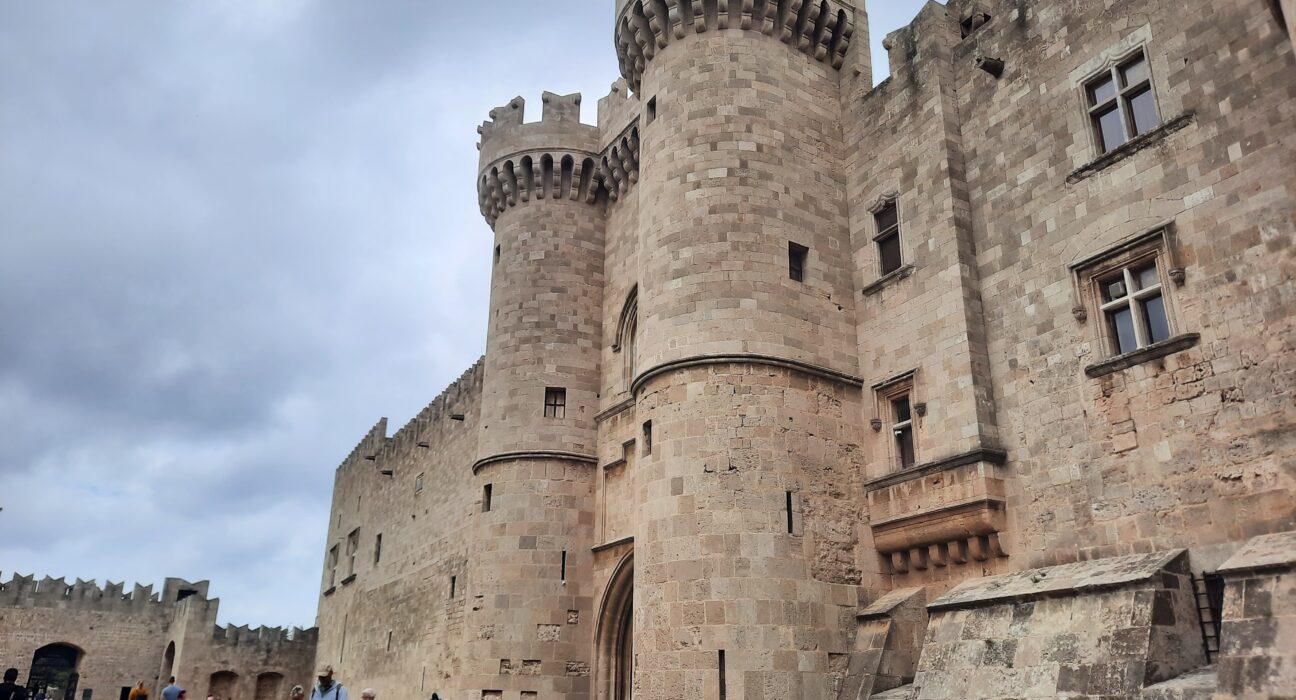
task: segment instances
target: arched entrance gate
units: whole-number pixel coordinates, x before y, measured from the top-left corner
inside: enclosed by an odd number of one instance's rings
[[[28,696],[34,698],[38,692],[43,691],[54,700],[75,700],[79,679],[78,668],[83,655],[82,650],[69,644],[55,643],[40,648],[34,653],[27,683]]]
[[[633,552],[619,563],[609,582],[600,609],[598,626],[596,632],[597,668],[597,696],[599,700],[630,700],[633,696],[634,658],[633,641],[633,607],[634,573]]]

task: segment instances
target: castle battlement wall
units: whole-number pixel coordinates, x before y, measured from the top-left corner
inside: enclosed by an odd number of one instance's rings
[[[124,583],[107,581],[102,587],[94,580],[85,581],[78,578],[70,585],[63,577],[55,578],[47,576],[39,580],[32,575],[14,574],[8,582],[0,584],[0,607],[52,607],[91,611],[120,612],[156,609],[161,613],[168,613],[181,599],[181,593],[201,600],[206,598],[209,585],[208,581],[194,582],[172,578],[166,579],[162,591],[154,594],[153,586],[136,584],[128,592]]]

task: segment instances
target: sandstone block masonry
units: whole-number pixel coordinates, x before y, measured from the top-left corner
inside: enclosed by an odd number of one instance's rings
[[[478,204],[492,233],[490,318],[483,359],[392,437],[381,420],[337,470],[320,599],[320,660],[391,699],[691,699],[1060,697],[1089,698],[1281,697],[1291,662],[1283,648],[1290,587],[1273,551],[1290,552],[1296,523],[1295,414],[1296,62],[1287,0],[955,0],[925,5],[911,24],[885,37],[891,77],[874,85],[866,8],[861,0],[616,0],[612,36],[623,77],[599,103],[597,125],[579,122],[581,96],[544,93],[538,120],[519,96],[493,111],[479,130]]]
[[[56,700],[124,700],[130,689],[142,680],[155,698],[172,674],[193,698],[215,693],[225,700],[281,700],[294,685],[312,682],[317,630],[217,626],[219,600],[207,598],[209,583],[167,578],[160,592],[137,584],[129,591],[120,583],[99,587],[97,583],[16,575],[0,586],[0,668],[19,668],[19,683],[27,686],[32,694],[41,689],[57,688]]]

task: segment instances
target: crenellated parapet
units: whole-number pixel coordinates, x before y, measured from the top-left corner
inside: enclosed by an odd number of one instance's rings
[[[658,51],[690,34],[736,28],[765,34],[838,69],[843,65],[855,27],[855,8],[851,0],[620,0],[616,23],[615,40],[621,72],[635,90],[639,89],[644,71]]]
[[[525,123],[525,99],[518,97],[491,112],[490,119],[480,127],[480,165],[478,183],[479,204],[483,215],[492,226],[506,209],[527,203],[568,199],[593,205],[599,201],[599,190],[604,179],[598,149],[599,135],[598,128],[580,123],[580,93],[563,96],[544,92],[542,120],[538,122]]]
[[[209,585],[206,581],[192,582],[174,578],[167,578],[160,593],[154,593],[152,585],[144,586],[136,584],[128,592],[124,583],[107,582],[101,587],[93,580],[87,581],[79,579],[70,584],[62,577],[56,579],[48,576],[38,580],[33,576],[14,574],[8,582],[0,583],[0,607],[57,607],[63,609],[111,612],[141,610],[149,608],[166,609],[183,600],[190,599],[206,600]]]
[[[313,649],[317,643],[319,634],[318,628],[301,629],[303,628],[261,627],[254,628],[244,625],[230,625],[213,627],[212,640],[214,645],[226,647],[243,647],[271,653],[281,652],[294,648],[304,648]]]

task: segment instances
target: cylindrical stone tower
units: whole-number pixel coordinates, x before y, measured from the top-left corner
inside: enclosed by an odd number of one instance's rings
[[[468,584],[469,691],[477,692],[500,691],[506,697],[588,698],[593,624],[591,578],[593,471],[603,277],[604,233],[596,170],[597,128],[580,124],[580,95],[561,96],[545,93],[542,121],[526,125],[522,98],[493,111],[481,130],[479,196],[482,210],[495,232],[489,328],[484,374],[478,459],[473,466],[480,496],[474,563]]]
[[[856,603],[857,549],[858,420],[861,412],[840,120],[839,71],[853,31],[854,5],[839,0],[621,0],[616,35],[623,74],[647,107],[641,132],[639,340],[634,387],[640,420],[653,425],[653,454],[639,464],[643,500],[635,536],[635,699],[700,698],[834,698],[835,664],[846,650],[840,615]]]

